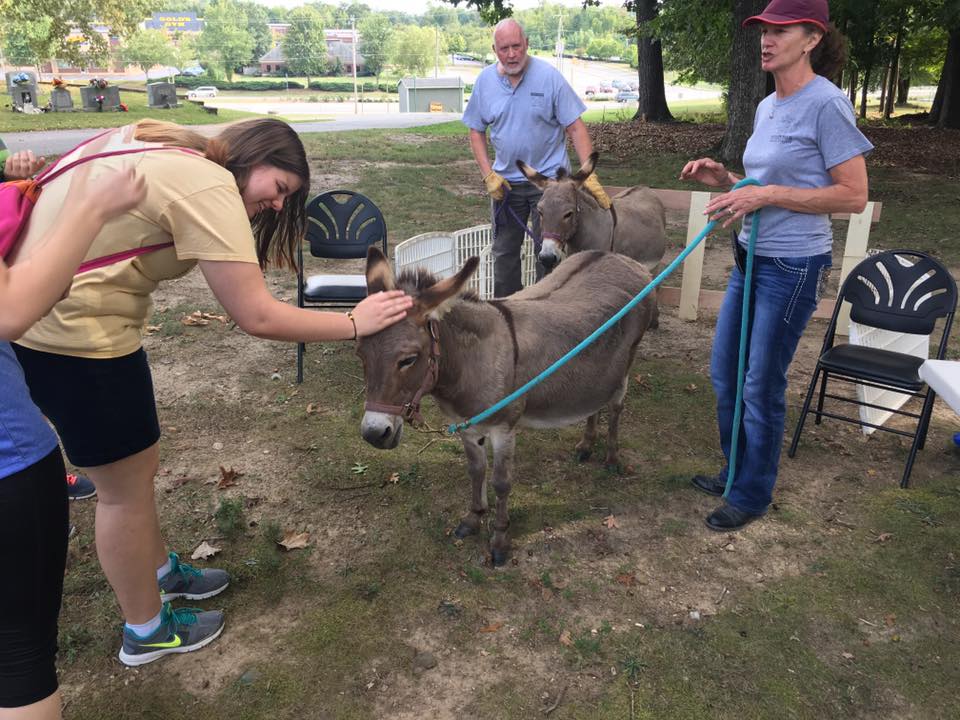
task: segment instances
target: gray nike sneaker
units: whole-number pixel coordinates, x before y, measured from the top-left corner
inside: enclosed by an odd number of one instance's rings
[[[193,608],[181,608],[174,610],[165,602],[161,611],[161,625],[154,633],[145,638],[141,638],[125,627],[123,633],[123,642],[119,657],[120,661],[127,666],[137,666],[152,662],[165,655],[190,652],[204,647],[221,634],[224,626],[224,614],[220,611],[203,611]]]
[[[181,563],[177,554],[172,552],[169,555],[172,567],[170,571],[158,581],[162,601],[167,602],[176,599],[200,600],[212,597],[220,593],[229,585],[230,577],[226,571],[218,569],[197,569],[188,564]]]

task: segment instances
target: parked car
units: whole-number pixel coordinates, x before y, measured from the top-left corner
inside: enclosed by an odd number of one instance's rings
[[[618,90],[630,90],[628,82],[623,80],[615,79],[611,83],[614,88]]]
[[[616,92],[616,89],[610,85],[605,84],[601,84],[598,89],[598,94],[612,94]]]
[[[618,102],[624,103],[630,101],[639,101],[639,95],[637,91],[626,90],[622,90],[618,92],[616,98]]]
[[[597,86],[587,86],[585,90],[585,96],[590,97],[597,94],[598,90]]]
[[[218,91],[216,87],[212,86],[200,86],[188,92],[188,100],[195,100],[207,98],[213,98],[217,97]]]

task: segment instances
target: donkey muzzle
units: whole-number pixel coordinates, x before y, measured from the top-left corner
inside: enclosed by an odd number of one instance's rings
[[[361,437],[370,444],[380,449],[393,449],[397,447],[402,436],[403,426],[403,419],[399,416],[380,412],[366,411],[361,422]]]
[[[538,259],[540,263],[544,267],[547,272],[551,271],[559,264],[562,259],[562,254],[557,242],[551,238],[545,237],[540,251],[538,255]]]

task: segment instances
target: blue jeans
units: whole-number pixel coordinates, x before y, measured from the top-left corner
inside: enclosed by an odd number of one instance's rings
[[[534,252],[538,256],[542,242],[538,212],[536,207],[542,195],[542,191],[530,182],[513,182],[505,200],[508,207],[501,207],[502,202],[491,201],[491,213],[493,232],[492,254],[494,261],[494,297],[499,298],[509,296],[523,288],[521,255],[526,233],[524,229],[529,217],[532,221],[531,231],[534,237]],[[536,260],[536,280],[541,279],[545,273],[541,263]]]
[[[727,499],[729,504],[744,512],[761,515],[770,504],[777,475],[785,424],[787,371],[801,336],[816,307],[832,265],[831,254],[807,257],[755,257],[750,309],[752,321],[748,331],[744,401],[734,481]],[[729,464],[737,385],[738,356],[744,282],[744,274],[734,267],[717,321],[711,361],[711,378],[717,399],[717,417],[722,450]]]

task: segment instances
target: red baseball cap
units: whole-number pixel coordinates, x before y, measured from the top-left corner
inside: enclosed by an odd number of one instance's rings
[[[766,23],[776,25],[785,25],[803,23],[811,23],[828,33],[829,11],[827,0],[772,0],[761,14],[747,18],[743,23],[744,27],[754,23]]]

